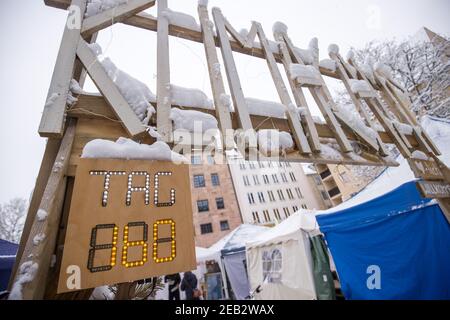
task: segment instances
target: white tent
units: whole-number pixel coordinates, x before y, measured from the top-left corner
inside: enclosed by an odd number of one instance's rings
[[[251,290],[253,291],[260,286],[260,292],[254,295],[256,299],[273,300],[291,299],[292,300],[300,299],[305,300],[316,299],[316,295],[313,274],[312,260],[309,241],[308,234],[314,235],[318,233],[318,226],[316,222],[314,214],[305,210],[301,210],[288,218],[281,223],[256,237],[246,244],[248,272]]]

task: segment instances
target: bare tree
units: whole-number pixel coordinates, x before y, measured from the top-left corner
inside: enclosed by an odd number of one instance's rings
[[[15,198],[0,206],[0,238],[6,240],[16,243],[19,243],[26,215],[28,204],[26,200],[21,198]]]

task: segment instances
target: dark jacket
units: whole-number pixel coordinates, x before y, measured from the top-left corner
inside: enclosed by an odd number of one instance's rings
[[[197,284],[198,282],[196,276],[191,272],[189,271],[184,273],[184,275],[183,279],[181,283],[181,290],[186,292],[186,300],[194,300],[193,295],[193,290],[197,288]],[[197,299],[199,298],[194,298]]]
[[[181,278],[179,274],[180,273],[176,273],[176,274],[167,275],[164,277],[164,281],[167,282],[171,280],[172,282],[173,280],[173,284],[169,284],[169,289],[170,291],[175,287],[181,282]]]

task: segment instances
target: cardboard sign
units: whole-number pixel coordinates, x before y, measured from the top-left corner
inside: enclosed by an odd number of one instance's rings
[[[417,181],[417,186],[422,195],[427,198],[450,198],[450,184],[445,182],[429,181],[419,181],[418,183]]]
[[[59,293],[143,279],[195,269],[196,265],[189,173],[188,165],[179,165],[169,162],[137,160],[81,159],[77,169],[69,216],[58,288]]]

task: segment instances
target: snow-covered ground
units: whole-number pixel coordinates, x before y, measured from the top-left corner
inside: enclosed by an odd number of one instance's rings
[[[400,155],[396,160],[401,164],[397,167],[389,167],[377,178],[356,195],[350,199],[337,206],[324,211],[317,212],[317,214],[326,214],[335,212],[352,207],[380,196],[393,190],[403,184],[407,182],[415,179],[414,175],[409,166],[408,162]],[[427,116],[422,119],[421,125],[435,143],[441,152],[442,154],[439,158],[448,166],[450,166],[450,121]]]

